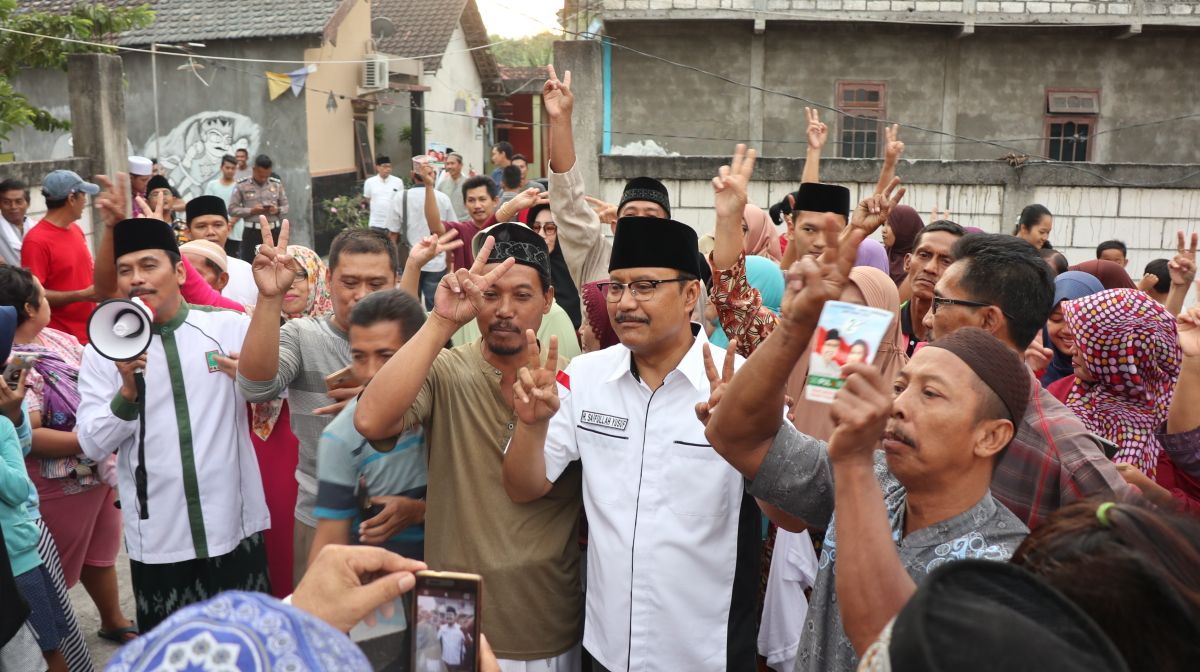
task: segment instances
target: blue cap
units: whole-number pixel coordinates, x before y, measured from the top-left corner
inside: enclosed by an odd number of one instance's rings
[[[92,195],[98,194],[101,189],[98,185],[85,181],[75,172],[68,170],[55,170],[48,174],[43,181],[42,189],[45,197],[50,199],[59,200],[64,199],[77,192],[82,192]]]

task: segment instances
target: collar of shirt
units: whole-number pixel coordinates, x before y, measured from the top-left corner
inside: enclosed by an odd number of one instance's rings
[[[172,332],[179,328],[186,320],[189,312],[189,304],[181,298],[179,307],[174,316],[168,321],[164,323],[157,323],[152,325],[152,333],[159,335]]]
[[[703,349],[709,342],[700,324],[690,323],[694,339],[692,345],[675,369],[680,371],[697,390],[704,391],[710,387],[704,367],[703,354]],[[631,351],[621,343],[615,346],[622,350],[618,364],[605,382],[612,382],[625,375],[633,377],[634,365]]]
[[[955,539],[981,527],[983,523],[994,515],[997,508],[996,502],[989,489],[974,506],[955,516],[904,535],[907,498],[907,492],[901,500],[901,504],[894,515],[893,529],[901,544],[908,547],[935,547],[951,539]]]

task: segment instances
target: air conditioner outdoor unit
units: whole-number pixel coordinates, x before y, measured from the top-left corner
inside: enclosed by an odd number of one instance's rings
[[[361,83],[361,88],[369,90],[379,90],[387,88],[389,72],[388,67],[388,61],[386,57],[374,55],[369,57],[363,64]]]

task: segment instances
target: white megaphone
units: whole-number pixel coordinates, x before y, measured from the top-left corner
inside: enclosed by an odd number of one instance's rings
[[[113,361],[127,361],[135,359],[148,349],[152,338],[152,317],[150,309],[138,298],[131,299],[110,299],[99,304],[90,316],[87,327],[89,341],[99,354]]]

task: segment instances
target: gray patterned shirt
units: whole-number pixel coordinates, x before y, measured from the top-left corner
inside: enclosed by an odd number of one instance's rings
[[[813,591],[796,661],[796,672],[855,670],[859,660],[843,628],[835,588],[835,568],[837,548],[833,474],[825,443],[801,433],[789,423],[783,423],[749,491],[753,495],[826,531],[815,587]],[[1006,561],[1029,532],[1024,524],[988,492],[977,504],[957,516],[903,536],[906,490],[888,470],[883,451],[876,451],[875,472],[882,489],[898,554],[910,577],[919,584],[924,576],[946,562],[970,558]]]

